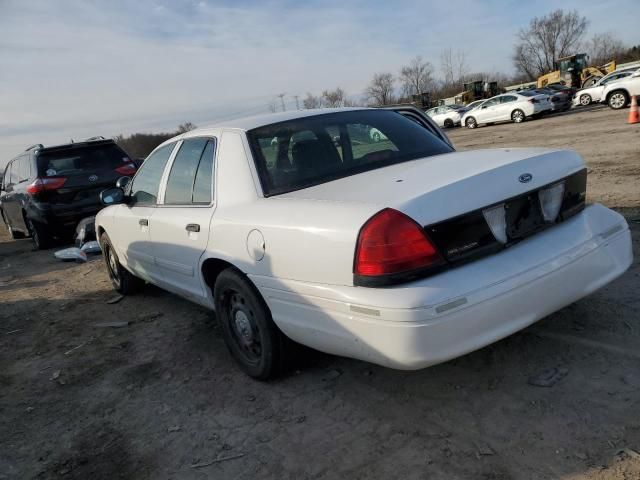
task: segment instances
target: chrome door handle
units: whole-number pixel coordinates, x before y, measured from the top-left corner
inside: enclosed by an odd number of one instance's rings
[[[142,226],[148,226],[148,219],[139,219],[139,225]]]
[[[186,231],[191,232],[199,232],[200,230],[200,225],[198,224],[187,224],[186,227]]]

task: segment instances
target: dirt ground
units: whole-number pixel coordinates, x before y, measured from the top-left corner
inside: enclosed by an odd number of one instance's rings
[[[597,293],[496,344],[450,362],[417,372],[394,371],[353,360],[311,353],[286,377],[270,383],[253,382],[236,368],[226,350],[212,313],[149,285],[142,294],[109,304],[114,295],[99,256],[85,264],[61,263],[53,259],[53,250],[34,253],[29,240],[10,241],[3,228],[0,238],[0,479],[349,479],[611,480],[640,480],[640,284],[640,268],[637,261],[625,275]],[[640,208],[640,177],[640,125],[625,125],[625,113],[599,109],[519,124],[449,131],[458,149],[532,145],[573,147],[583,154],[590,168],[590,198],[620,209],[632,227],[635,251],[640,253]],[[528,380],[553,367],[567,375],[550,388],[531,385]],[[118,328],[96,324],[129,320],[129,325]]]

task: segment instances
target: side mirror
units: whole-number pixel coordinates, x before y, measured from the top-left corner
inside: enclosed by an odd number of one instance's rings
[[[123,190],[128,186],[131,180],[131,177],[127,176],[123,176],[118,179],[115,186]]]
[[[117,187],[113,187],[102,191],[99,196],[102,204],[106,206],[124,203],[125,198],[124,189]]]

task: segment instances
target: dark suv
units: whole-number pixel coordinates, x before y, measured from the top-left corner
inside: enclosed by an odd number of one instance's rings
[[[34,145],[8,163],[3,175],[0,190],[0,213],[13,239],[30,235],[38,249],[48,248],[54,237],[63,238],[71,236],[77,224],[82,218],[96,214],[101,208],[99,197],[101,191],[114,185],[119,177],[134,175],[136,167],[129,157],[113,140],[95,137],[86,141],[56,146],[46,147],[40,144]]]

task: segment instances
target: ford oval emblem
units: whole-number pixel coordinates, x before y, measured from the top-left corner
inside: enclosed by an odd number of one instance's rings
[[[519,176],[519,181],[522,183],[527,183],[531,181],[533,177],[532,174],[528,173],[525,173]]]
[[[89,175],[88,179],[90,182],[94,182],[98,180],[98,176],[94,174],[90,176]]]

